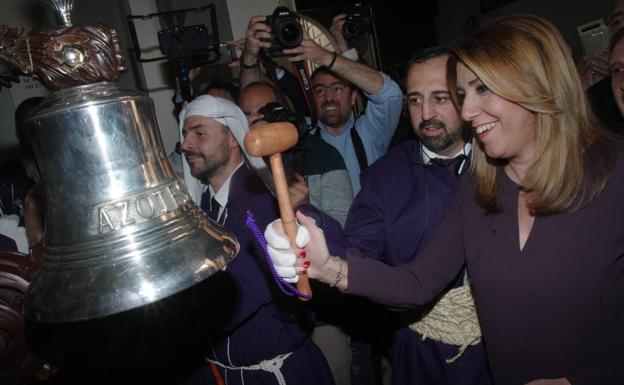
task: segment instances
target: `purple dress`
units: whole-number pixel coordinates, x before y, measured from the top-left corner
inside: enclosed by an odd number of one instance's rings
[[[410,140],[394,148],[374,164],[365,170],[361,176],[362,188],[353,202],[344,231],[348,246],[355,248],[364,256],[394,266],[405,264],[414,258],[418,259],[421,252],[442,219],[459,185],[459,176],[437,165],[426,166],[422,164],[420,145],[416,140]],[[423,342],[421,337],[407,326],[421,318],[423,312],[418,311],[402,314],[392,339],[392,381],[393,385],[466,384],[491,384],[482,343],[469,347],[459,359],[451,364],[444,361],[458,354],[458,347],[428,339]],[[463,273],[451,286],[463,283]]]
[[[313,317],[306,304],[281,292],[271,274],[264,256],[254,236],[245,223],[247,210],[253,213],[258,228],[263,229],[279,215],[276,202],[256,175],[242,165],[232,177],[227,206],[227,216],[224,224],[237,238],[241,246],[239,253],[222,274],[232,284],[214,296],[223,298],[215,303],[214,308],[222,310],[220,327],[214,330],[208,358],[221,363],[220,372],[227,384],[278,384],[276,375],[268,371],[257,369],[232,369],[236,367],[250,367],[279,356],[289,354],[279,369],[287,385],[334,384],[331,373],[321,352],[311,340],[309,334],[313,325]],[[208,372],[209,382],[214,380]]]
[[[496,384],[515,385],[537,379],[566,377],[573,384],[624,384],[624,228],[621,223],[624,212],[624,146],[618,141],[618,158],[613,174],[601,194],[590,204],[574,212],[536,217],[530,234],[523,249],[519,249],[517,207],[519,188],[501,170],[499,201],[503,212],[488,215],[476,201],[474,181],[470,175],[464,175],[457,195],[429,244],[418,258],[398,268],[352,254],[349,259],[349,280],[347,292],[365,296],[382,303],[401,308],[412,308],[429,302],[452,281],[465,262],[471,279],[493,379]]]

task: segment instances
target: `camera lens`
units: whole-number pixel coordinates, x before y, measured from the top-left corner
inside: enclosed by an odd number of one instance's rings
[[[360,29],[361,29],[359,24],[357,22],[353,22],[351,23],[345,24],[345,28],[348,35],[353,36],[358,36],[361,34]]]
[[[298,46],[303,40],[303,28],[299,21],[298,15],[292,12],[286,7],[277,7],[272,15],[266,17],[265,23],[271,27],[272,33],[271,48],[262,48],[262,55],[269,57],[276,57],[285,55],[283,51],[284,48],[293,48]]]
[[[298,22],[294,21],[288,21],[280,25],[278,33],[278,39],[283,46],[289,48],[298,46],[301,42],[303,37],[303,32],[301,26]]]
[[[352,40],[364,35],[368,32],[369,25],[369,21],[367,17],[363,15],[359,14],[352,14],[347,17],[343,26],[343,34],[346,40]]]

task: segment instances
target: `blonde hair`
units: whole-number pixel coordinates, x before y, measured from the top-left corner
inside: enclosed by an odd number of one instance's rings
[[[594,116],[583,89],[568,47],[559,33],[550,22],[535,16],[508,16],[492,20],[474,32],[472,36],[456,45],[453,50],[459,60],[465,65],[494,93],[531,111],[536,116],[535,150],[536,158],[523,181],[523,189],[531,193],[529,207],[534,216],[575,210],[594,199],[603,190],[613,167],[615,150],[611,139]],[[477,187],[477,197],[483,206],[490,211],[498,211],[498,169],[506,164],[506,160],[489,158],[480,145],[474,145],[471,168],[475,176]],[[455,85],[454,66],[450,66],[449,81]]]

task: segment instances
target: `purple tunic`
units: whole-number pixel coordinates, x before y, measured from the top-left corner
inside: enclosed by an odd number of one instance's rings
[[[396,269],[374,260],[350,256],[348,292],[401,308],[411,308],[428,302],[447,286],[466,262],[470,276],[494,382],[507,385],[522,384],[535,379],[567,377],[572,384],[624,384],[624,229],[621,224],[624,213],[624,156],[622,143],[618,143],[618,158],[614,172],[600,196],[592,203],[572,213],[536,217],[523,251],[519,249],[517,207],[519,188],[501,171],[499,201],[503,212],[487,215],[474,198],[474,181],[468,174],[463,177],[459,191],[440,226],[421,255],[406,265]]]
[[[426,166],[422,164],[420,145],[416,140],[409,140],[393,149],[366,170],[361,176],[362,188],[352,205],[344,231],[348,245],[358,249],[364,256],[395,266],[405,264],[414,258],[419,258],[419,254],[440,222],[451,201],[459,183],[458,177],[437,165]],[[490,380],[482,343],[468,348],[456,362],[448,364],[445,360],[457,355],[458,347],[430,340],[422,341],[422,337],[408,328],[408,324],[420,319],[422,313],[417,311],[412,314],[403,314],[399,328],[395,331],[392,344],[392,381],[393,385],[440,384],[489,384]]]
[[[263,254],[251,232],[245,224],[247,210],[252,211],[258,228],[263,229],[279,215],[275,200],[253,172],[242,165],[232,177],[227,206],[227,217],[224,224],[237,238],[241,246],[240,252],[232,262],[228,264],[225,273],[233,282],[234,295],[233,299],[222,293],[228,299],[216,304],[215,308],[228,309],[220,330],[216,330],[210,351],[209,358],[231,367],[251,366],[285,353],[295,352],[284,361],[281,371],[287,384],[334,384],[331,374],[322,353],[310,340],[309,334],[313,319],[306,305],[280,292],[269,270]],[[262,370],[234,370],[221,368],[221,374],[227,384],[278,384],[275,375]]]

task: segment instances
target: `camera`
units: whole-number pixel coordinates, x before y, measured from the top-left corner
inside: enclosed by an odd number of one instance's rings
[[[343,25],[342,31],[343,35],[347,41],[351,41],[368,33],[370,29],[370,18],[366,15],[360,12],[354,12],[347,16]]]
[[[293,48],[299,45],[303,39],[303,28],[296,13],[292,12],[286,7],[277,7],[272,15],[266,17],[265,23],[271,27],[272,31],[271,47],[268,49],[263,49],[263,53],[268,57],[284,56],[283,48]]]
[[[280,103],[274,102],[267,104],[258,110],[259,113],[263,115],[265,121],[269,123],[280,122],[287,122],[293,124],[296,128],[298,133],[298,137],[302,138],[308,127],[303,117]]]
[[[211,37],[206,27],[202,25],[185,26],[181,28],[176,24],[171,30],[167,29],[158,32],[158,37],[160,49],[162,54],[173,60],[186,57],[192,57],[194,52],[205,51],[210,50],[213,46],[211,42]]]
[[[603,49],[609,49],[609,26],[605,24],[603,19],[599,19],[577,27],[578,33],[586,55],[591,56]]]

